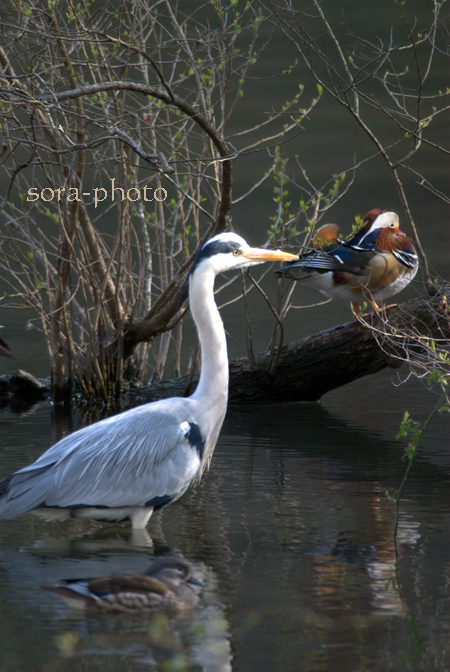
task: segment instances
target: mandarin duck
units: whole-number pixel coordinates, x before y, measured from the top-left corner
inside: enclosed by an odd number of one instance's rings
[[[411,241],[399,228],[399,218],[395,213],[380,209],[372,209],[363,216],[365,224],[350,241],[339,240],[337,226],[333,224],[326,224],[319,229],[313,244],[314,250],[303,255],[296,261],[291,262],[276,272],[284,277],[297,280],[316,289],[329,298],[351,302],[355,312],[360,312],[359,304],[368,301],[376,311],[380,309],[375,301],[383,300],[396,294],[406,287],[414,277],[418,269],[418,258]]]
[[[42,584],[42,588],[58,594],[71,607],[95,611],[131,613],[164,611],[169,612],[180,612],[193,607],[199,602],[199,596],[192,586],[203,586],[202,582],[193,576],[191,565],[185,559],[169,556],[163,556],[154,560],[146,573],[123,572],[95,579],[69,579],[53,585]]]

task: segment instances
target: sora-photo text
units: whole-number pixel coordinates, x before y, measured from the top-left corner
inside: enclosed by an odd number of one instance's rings
[[[118,199],[122,201],[127,200],[131,202],[142,200],[146,202],[150,202],[154,200],[159,202],[167,199],[167,191],[161,187],[154,189],[145,185],[143,188],[131,187],[127,189],[115,186],[115,178],[110,179],[111,184],[109,188],[101,187],[94,188],[90,191],[83,191],[76,187],[62,187],[53,189],[49,187],[44,188],[40,190],[36,188],[29,188],[27,196],[27,201],[32,202],[40,200],[47,202],[55,200],[60,201],[65,199],[69,202],[85,200],[82,197],[88,197],[92,199],[96,209],[98,204],[109,199],[112,201]]]

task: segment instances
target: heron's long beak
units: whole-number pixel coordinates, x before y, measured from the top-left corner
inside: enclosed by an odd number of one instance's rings
[[[279,250],[271,250],[259,248],[253,248],[249,247],[242,250],[242,255],[246,258],[252,261],[290,261],[297,260],[299,256],[290,253]]]

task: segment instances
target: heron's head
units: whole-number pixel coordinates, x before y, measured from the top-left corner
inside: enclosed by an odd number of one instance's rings
[[[217,235],[210,239],[203,245],[198,254],[190,271],[192,275],[197,269],[207,267],[215,272],[214,274],[231,270],[241,269],[260,264],[267,261],[289,261],[296,260],[298,256],[278,250],[272,250],[250,247],[242,237],[232,232],[225,232]]]

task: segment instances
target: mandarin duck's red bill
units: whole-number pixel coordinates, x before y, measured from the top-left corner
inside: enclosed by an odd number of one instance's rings
[[[368,301],[377,310],[377,303],[397,294],[409,284],[418,271],[418,258],[411,241],[399,228],[399,218],[395,213],[379,209],[372,209],[363,218],[365,224],[350,241],[339,240],[337,227],[333,224],[327,224],[320,228],[313,243],[314,250],[302,256],[296,261],[289,263],[276,273],[284,277],[294,279],[318,290],[327,297],[352,303],[355,310],[359,312],[359,304]]]

